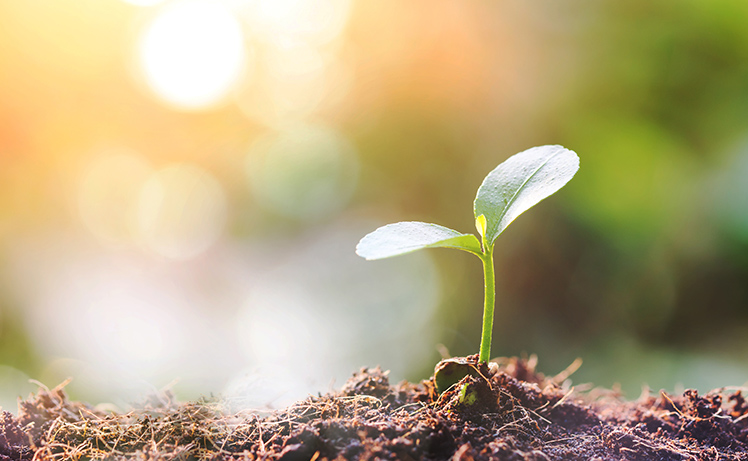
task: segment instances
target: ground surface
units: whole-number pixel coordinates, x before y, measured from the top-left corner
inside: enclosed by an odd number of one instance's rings
[[[748,460],[748,405],[739,390],[717,390],[702,396],[687,390],[682,396],[644,395],[636,402],[621,401],[612,391],[572,389],[565,373],[551,378],[535,372],[534,360],[507,359],[495,370],[476,366],[476,372],[439,397],[432,382],[390,384],[386,372],[364,369],[354,375],[339,392],[307,399],[282,410],[266,414],[254,413],[226,414],[217,403],[203,402],[180,404],[166,396],[127,414],[105,412],[81,403],[68,401],[61,387],[42,391],[20,404],[18,418],[7,412],[0,413],[0,461],[90,459],[133,460],[256,460],[391,459],[416,460]]]

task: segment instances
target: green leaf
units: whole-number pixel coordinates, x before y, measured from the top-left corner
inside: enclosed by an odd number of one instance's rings
[[[356,253],[368,260],[380,259],[398,255],[404,254],[424,248],[442,247],[459,249],[477,254],[482,252],[477,238],[471,234],[463,234],[456,231],[439,225],[421,222],[400,222],[381,227],[363,237],[356,247]]]
[[[579,167],[579,159],[576,153],[557,145],[549,145],[528,149],[509,158],[488,174],[478,190],[474,205],[475,218],[484,215],[487,222],[485,240],[492,246],[496,238],[517,216],[560,189],[573,177]]]

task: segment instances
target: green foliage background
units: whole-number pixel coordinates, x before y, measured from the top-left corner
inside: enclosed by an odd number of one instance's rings
[[[545,6],[553,10],[534,34],[542,36],[542,56],[525,56],[552,75],[544,94],[512,117],[493,114],[495,123],[454,113],[424,116],[416,112],[405,119],[396,106],[376,132],[361,139],[388,181],[389,192],[370,193],[381,203],[401,203],[402,216],[448,217],[457,230],[466,226],[471,187],[495,162],[494,152],[512,153],[530,145],[555,141],[577,151],[581,158],[580,172],[560,193],[517,221],[497,243],[497,316],[494,351],[505,355],[536,352],[551,371],[581,355],[587,362],[575,378],[607,386],[619,382],[634,396],[641,383],[672,389],[674,379],[703,387],[727,382],[742,383],[748,376],[738,368],[748,360],[748,248],[746,159],[748,155],[748,36],[744,27],[748,9],[744,2],[575,2]],[[478,336],[480,268],[453,255],[439,257],[450,282],[461,285],[444,306],[445,325],[457,324],[446,344],[455,355],[475,352],[471,339]],[[463,175],[451,174],[456,157],[461,159]],[[398,161],[406,155],[414,161],[409,168]],[[493,132],[489,141],[475,133]]]

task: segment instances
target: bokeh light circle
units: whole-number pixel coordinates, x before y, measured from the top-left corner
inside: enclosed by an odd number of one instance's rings
[[[144,185],[141,192],[138,213],[138,222],[142,240],[149,249],[162,256],[174,259],[187,259],[197,256],[218,240],[225,224],[227,209],[225,193],[217,180],[203,170],[195,166],[184,164],[180,164],[167,167],[153,174]]]
[[[147,27],[140,42],[139,58],[146,81],[153,91],[166,102],[180,109],[201,109],[220,103],[230,92],[242,72],[246,58],[243,32],[240,24],[232,12],[220,3],[203,0],[184,0],[164,7]]]
[[[150,165],[136,153],[123,148],[109,151],[96,158],[88,167],[78,187],[78,207],[79,215],[86,228],[103,243],[117,246],[130,243],[137,239],[137,212],[140,190],[152,172]]]
[[[337,130],[317,125],[300,124],[258,140],[252,147],[247,158],[247,167],[249,186],[261,206],[277,214],[300,220],[316,220],[326,217],[339,210],[347,203],[357,183],[359,167],[357,154],[353,146]]]
[[[350,66],[334,54],[325,52],[303,43],[268,45],[256,57],[256,71],[251,81],[246,81],[235,93],[235,100],[239,108],[247,117],[269,126],[280,127],[294,121],[308,119],[313,115],[334,108],[347,93],[351,85],[350,81],[352,73]]]

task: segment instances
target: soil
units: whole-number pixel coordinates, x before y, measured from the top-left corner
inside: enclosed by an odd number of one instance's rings
[[[431,379],[417,383],[390,384],[386,373],[378,368],[359,370],[338,392],[312,397],[281,410],[270,412],[227,413],[218,402],[177,403],[170,394],[157,397],[136,411],[121,413],[106,412],[83,403],[68,400],[61,385],[51,390],[43,389],[20,404],[17,418],[7,411],[0,413],[0,461],[101,459],[118,460],[325,460],[329,459],[478,460],[748,460],[748,405],[740,389],[717,389],[702,396],[690,389],[679,395],[644,393],[637,401],[625,401],[612,390],[572,387],[567,372],[549,378],[535,370],[536,359],[505,359],[495,366],[478,365],[476,356],[466,358],[476,370],[439,396]]]

